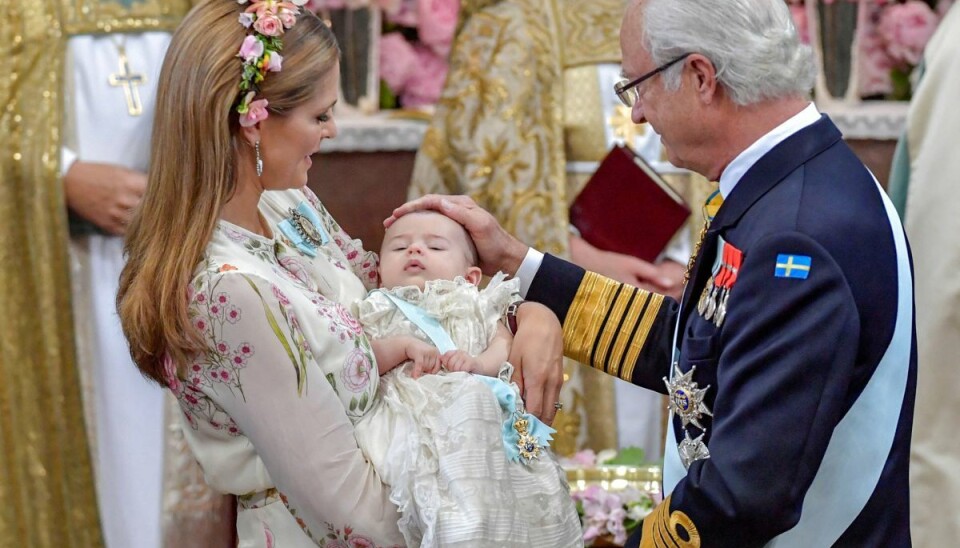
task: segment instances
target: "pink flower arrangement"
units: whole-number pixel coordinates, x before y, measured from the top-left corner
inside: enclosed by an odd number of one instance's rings
[[[583,539],[585,546],[592,546],[599,538],[620,545],[625,543],[629,535],[662,499],[659,493],[649,493],[630,486],[615,490],[608,490],[596,484],[590,484],[585,489],[572,491],[571,496],[576,504],[583,531]],[[595,467],[633,465],[638,466],[643,463],[643,451],[636,448],[628,448],[619,452],[609,449],[596,453],[590,449],[579,451],[570,457],[561,459],[561,465],[566,469],[590,469]]]
[[[861,96],[867,97],[878,95],[895,99],[909,99],[911,94],[910,75],[921,59],[924,47],[939,23],[940,17],[926,2],[918,0],[874,0],[861,5],[868,11],[859,18],[863,27],[858,31],[860,38],[859,79]],[[938,9],[948,7],[949,3],[940,1]]]
[[[938,17],[927,4],[918,0],[910,0],[906,3],[890,5],[883,10],[878,27],[878,34],[891,60],[898,68],[909,69],[917,65],[921,60],[924,47],[934,32],[939,21]]]
[[[382,0],[381,5],[384,10],[388,30],[381,39],[380,56],[380,69],[383,80],[389,88],[399,99],[401,105],[410,108],[424,107],[435,104],[439,99],[448,68],[447,60],[450,50],[459,12],[459,0]]]

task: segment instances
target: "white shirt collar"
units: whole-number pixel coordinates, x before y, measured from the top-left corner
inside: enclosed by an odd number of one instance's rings
[[[720,177],[719,188],[721,194],[725,200],[742,177],[757,161],[785,139],[804,128],[818,121],[821,116],[815,105],[811,102],[805,109],[787,120],[759,139],[739,154],[726,168]]]

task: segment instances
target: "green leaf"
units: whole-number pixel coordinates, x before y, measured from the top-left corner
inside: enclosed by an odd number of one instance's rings
[[[619,451],[616,457],[604,463],[604,465],[639,466],[645,463],[643,449],[636,447],[628,447]]]
[[[298,361],[295,356],[289,342],[283,334],[276,319],[256,285],[247,276],[243,275],[243,277],[260,298],[269,325],[277,338],[281,343],[294,367],[297,383],[298,395],[302,396],[306,380],[306,364]]]
[[[354,412],[356,411],[357,406],[358,402],[357,402],[356,398],[351,398],[349,406],[349,411]]]
[[[359,402],[359,408],[361,411],[365,409],[366,409],[368,401],[369,401],[368,393],[364,392],[362,395]]]
[[[329,383],[332,387],[335,393],[339,393],[336,385],[335,377],[333,373],[326,373],[326,378]]]

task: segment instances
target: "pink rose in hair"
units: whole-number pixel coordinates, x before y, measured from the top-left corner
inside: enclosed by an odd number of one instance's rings
[[[895,65],[904,69],[915,66],[921,61],[923,49],[935,30],[938,22],[937,16],[926,3],[919,0],[910,0],[903,4],[891,5],[885,9],[881,18],[878,31],[887,51]]]
[[[247,113],[241,114],[239,120],[242,127],[250,127],[267,118],[269,114],[267,110],[268,102],[266,99],[258,99],[250,102],[247,108]]]
[[[293,11],[286,9],[281,9],[278,14],[278,17],[282,24],[284,28],[288,29],[293,27],[296,21],[296,17],[297,13]]]
[[[418,35],[421,42],[431,47],[439,54],[445,57],[449,54],[453,35],[457,22],[459,7],[459,0],[417,0],[419,26],[418,24]]]
[[[412,107],[432,105],[436,103],[440,97],[448,68],[446,58],[439,55],[431,49],[423,46],[415,46],[417,68],[407,84],[401,96],[402,104],[406,107]]]
[[[266,67],[266,70],[274,72],[278,72],[281,71],[283,58],[279,53],[270,51]]]
[[[402,93],[413,74],[417,69],[417,57],[413,48],[399,32],[392,32],[382,36],[380,46],[380,70],[381,76],[391,90],[398,95]]]
[[[283,32],[283,26],[279,18],[274,15],[267,15],[262,17],[258,17],[254,24],[254,29],[261,34],[273,37],[280,36]]]
[[[261,57],[264,52],[264,44],[255,36],[251,35],[247,35],[243,41],[238,55],[247,63],[252,63]]]

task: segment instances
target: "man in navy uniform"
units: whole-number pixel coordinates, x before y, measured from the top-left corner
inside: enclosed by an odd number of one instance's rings
[[[909,546],[908,462],[916,371],[911,262],[903,230],[888,199],[871,174],[844,143],[836,126],[806,98],[814,72],[810,49],[801,45],[784,2],[765,0],[633,0],[621,28],[624,80],[616,89],[637,123],[649,122],[662,137],[671,162],[717,180],[724,201],[702,237],[681,302],[618,283],[529,248],[507,234],[490,215],[464,197],[428,196],[400,207],[393,217],[421,208],[438,209],[465,225],[475,240],[486,273],[502,270],[519,275],[527,299],[547,304],[562,322],[566,355],[638,385],[667,393],[673,417],[665,448],[664,501],[644,521],[628,544],[635,546]],[[526,391],[538,391],[548,371],[522,371]]]

